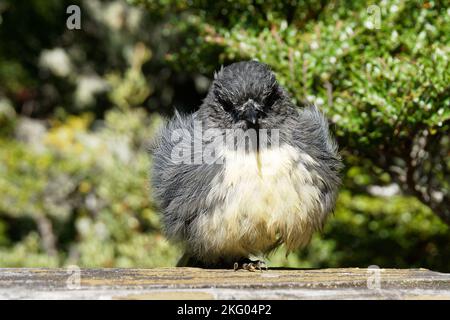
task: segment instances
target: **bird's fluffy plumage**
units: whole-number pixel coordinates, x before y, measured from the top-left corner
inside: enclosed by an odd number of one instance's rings
[[[233,262],[251,255],[267,254],[283,242],[290,251],[305,246],[309,241],[313,232],[320,229],[334,206],[340,180],[338,174],[341,164],[336,144],[329,134],[327,121],[315,106],[295,107],[286,91],[277,82],[275,76],[267,65],[254,61],[231,64],[217,73],[206,98],[198,111],[190,115],[177,114],[160,132],[153,147],[153,163],[151,172],[153,192],[162,212],[162,221],[167,237],[184,245],[188,265],[211,266]],[[191,161],[182,163],[174,160],[174,150],[182,146],[189,151],[198,142],[202,144],[201,154],[213,141],[197,135],[195,122],[201,123],[201,130],[218,129],[214,136],[223,136],[226,129],[245,130],[253,129],[278,130],[277,144],[245,151],[222,146],[215,152],[216,163],[194,161],[203,157],[193,152],[189,156]],[[178,138],[190,137],[194,139],[174,139],[174,131]]]

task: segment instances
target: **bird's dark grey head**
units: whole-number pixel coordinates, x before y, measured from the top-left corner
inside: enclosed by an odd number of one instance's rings
[[[208,114],[223,121],[231,122],[230,125],[236,125],[240,127],[251,127],[259,125],[266,118],[279,106],[286,94],[277,82],[274,74],[268,66],[262,63],[255,61],[245,61],[231,64],[216,73],[207,97],[205,101],[207,106],[213,109],[216,114]]]

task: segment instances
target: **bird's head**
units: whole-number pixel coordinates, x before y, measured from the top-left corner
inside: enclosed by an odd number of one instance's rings
[[[256,61],[246,61],[234,63],[222,69],[216,73],[207,98],[211,105],[215,106],[215,111],[221,116],[223,116],[231,121],[233,125],[244,128],[256,127],[275,110],[282,100],[285,94],[282,88],[278,85],[275,75],[267,65]]]

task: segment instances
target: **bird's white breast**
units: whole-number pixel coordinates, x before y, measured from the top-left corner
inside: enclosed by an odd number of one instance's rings
[[[256,153],[246,153],[242,151],[224,151],[225,162],[223,175],[212,182],[210,192],[206,200],[212,205],[216,203],[223,203],[214,207],[213,211],[201,216],[195,234],[198,241],[204,244],[205,255],[218,255],[245,256],[249,254],[261,254],[271,249],[278,239],[282,240],[289,250],[305,245],[309,242],[311,235],[317,228],[317,216],[320,212],[319,190],[313,184],[313,178],[314,172],[310,172],[300,163],[315,162],[309,155],[301,153],[292,147],[285,145],[278,148],[266,149]]]

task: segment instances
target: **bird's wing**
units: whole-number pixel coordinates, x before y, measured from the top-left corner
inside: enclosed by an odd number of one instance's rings
[[[298,113],[295,127],[292,133],[292,144],[296,146],[301,152],[309,155],[315,161],[302,163],[308,170],[315,172],[319,178],[314,182],[315,186],[319,188],[321,192],[322,211],[326,214],[332,210],[334,206],[339,186],[341,182],[340,173],[342,166],[341,158],[338,152],[338,147],[335,140],[329,131],[328,122],[323,113],[314,105],[309,105],[304,108],[299,110]]]

